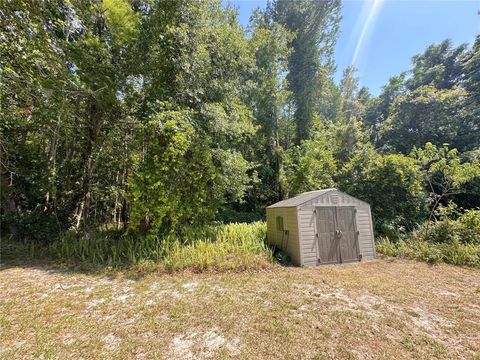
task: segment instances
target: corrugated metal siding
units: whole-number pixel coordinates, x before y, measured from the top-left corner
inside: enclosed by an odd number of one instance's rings
[[[294,264],[301,265],[301,257],[298,230],[297,209],[294,207],[287,208],[267,208],[267,240],[269,244],[280,247],[282,240],[282,233],[276,230],[276,216],[283,216],[284,228],[285,230],[289,230],[288,243],[284,238],[284,243],[287,247],[285,250],[291,258]]]

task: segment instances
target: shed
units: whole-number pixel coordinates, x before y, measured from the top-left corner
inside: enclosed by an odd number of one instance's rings
[[[281,201],[267,207],[266,211],[267,221],[267,242],[285,251],[296,265],[305,266],[311,266],[368,260],[375,258],[373,223],[369,204],[334,188],[306,192],[292,198]]]

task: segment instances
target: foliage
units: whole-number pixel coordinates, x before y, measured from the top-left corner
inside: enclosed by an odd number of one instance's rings
[[[440,220],[432,223],[432,224],[425,223],[422,229],[418,230],[419,237],[426,241],[433,243],[440,243],[459,242],[465,244],[469,244],[480,245],[480,211],[474,209],[466,211],[460,216],[456,220],[452,218],[451,211],[445,211],[445,209],[449,209],[449,207],[440,208],[438,212]]]
[[[220,200],[217,193],[212,155],[196,135],[188,113],[172,110],[161,112],[158,117],[151,120],[143,131],[144,135],[142,140],[149,144],[144,153],[136,160],[138,169],[132,177],[129,184],[130,216],[130,226],[134,229],[144,229],[153,233],[168,232],[180,225],[191,223],[201,223],[211,218]],[[197,177],[191,177],[191,173],[198,173]]]
[[[462,89],[445,89],[439,90],[430,85],[426,85],[396,97],[390,107],[388,117],[379,133],[379,143],[403,153],[408,153],[413,146],[421,146],[427,142],[431,142],[438,145],[447,143],[454,147],[464,150],[471,147],[474,143],[465,143],[463,134],[469,131],[462,109],[464,108],[467,92]]]
[[[478,161],[468,162],[462,162],[457,150],[455,149],[449,149],[447,145],[439,148],[430,143],[426,143],[424,148],[413,148],[411,155],[425,172],[425,178],[431,203],[431,209],[429,219],[430,221],[434,213],[441,202],[447,198],[462,191],[462,185],[480,175],[480,164]]]
[[[377,252],[388,256],[402,257],[424,261],[431,263],[445,263],[457,265],[476,267],[480,267],[480,246],[471,244],[463,244],[457,241],[448,243],[429,243],[425,241],[406,240],[402,240],[398,242],[391,242],[388,238],[384,238],[376,243],[376,248]]]
[[[115,228],[126,237],[140,236],[136,247],[146,243],[144,233],[159,239],[176,233],[185,226],[201,226],[217,219],[227,222],[261,220],[266,205],[303,191],[336,186],[371,203],[377,232],[399,234],[422,222],[428,209],[432,220],[439,206],[453,200],[466,209],[480,206],[478,145],[479,133],[479,37],[470,48],[464,44],[455,48],[449,40],[431,46],[413,58],[411,71],[392,77],[379,96],[373,97],[366,88],[361,88],[354,66],[346,68],[338,86],[334,81],[333,51],[340,23],[340,0],[271,1],[264,10],[255,10],[247,29],[240,24],[236,10],[220,0],[142,1],[124,0],[35,2],[15,0],[5,2],[0,10],[0,142],[1,229],[34,249],[39,244],[50,244],[60,237],[65,241],[104,249],[121,240],[118,233],[101,245],[84,235],[99,227]],[[196,250],[210,253],[211,244],[199,244],[177,251],[177,262],[185,262]],[[139,257],[148,258],[147,251],[158,251],[161,241],[154,240]],[[90,259],[89,250],[82,248],[81,253]]]
[[[263,241],[266,235],[266,223],[259,222],[250,224],[230,224],[208,229],[205,235],[196,234],[193,239],[187,232],[187,239],[182,247],[179,242],[174,243],[164,260],[165,266],[167,270],[177,270],[188,269],[196,271],[213,270],[243,270],[249,268],[259,268],[267,266],[272,260],[272,254]]]
[[[341,171],[339,183],[341,189],[371,204],[376,230],[382,232],[386,232],[411,230],[422,217],[425,210],[425,198],[423,188],[423,175],[413,159],[400,154],[390,155],[382,155],[377,153],[370,147],[365,147],[354,156],[351,162],[344,167]]]
[[[423,53],[415,55],[412,60],[413,67],[410,71],[412,75],[406,84],[408,88],[415,89],[427,85],[431,85],[438,89],[451,89],[461,81],[463,71],[462,66],[462,58],[467,47],[463,44],[454,48],[450,39],[447,39],[438,44],[430,45]]]
[[[284,173],[282,175],[282,180],[286,195],[291,196],[296,195],[302,192],[325,188],[333,187],[334,183],[333,179],[336,173],[337,168],[333,148],[325,135],[325,129],[320,128],[312,140],[304,140],[301,145],[290,148],[285,155]]]
[[[266,231],[265,223],[258,222],[249,224],[211,225],[200,227],[185,227],[176,233],[161,237],[152,235],[140,236],[124,234],[114,231],[105,231],[87,234],[67,233],[60,239],[49,246],[48,251],[55,258],[95,265],[136,265],[149,261],[154,262],[156,266],[170,271],[187,269],[197,271],[217,269],[225,269],[239,270],[267,265],[272,259],[271,254],[264,242]]]
[[[288,98],[287,82],[284,75],[287,70],[287,60],[291,53],[288,43],[292,40],[293,34],[277,23],[273,21],[272,16],[266,11],[257,10],[253,15],[249,25],[252,33],[250,44],[254,51],[256,67],[250,82],[249,100],[253,110],[253,115],[258,128],[256,138],[257,144],[252,161],[260,165],[256,169],[260,181],[255,184],[250,196],[268,202],[274,202],[281,198],[284,191],[281,187],[280,176],[283,158],[283,151],[289,144],[282,142],[282,123],[288,122],[288,117],[283,108]]]
[[[429,46],[424,52],[413,57],[411,70],[391,78],[379,96],[371,101],[371,105],[367,108],[364,120],[367,126],[372,129],[372,140],[378,145],[389,151],[399,151],[407,154],[414,146],[422,146],[428,141],[439,147],[446,143],[460,151],[469,151],[477,147],[480,130],[478,123],[479,108],[478,95],[478,61],[480,48],[478,38],[470,49],[464,44],[454,48],[451,41],[447,39],[439,44]]]
[[[440,220],[432,223],[427,221],[412,233],[399,241],[393,242],[387,238],[382,238],[377,244],[377,251],[386,255],[412,258],[433,263],[443,262],[458,265],[462,265],[480,267],[480,210],[467,210],[456,219],[451,216],[457,211],[454,205],[448,207],[440,208],[438,212]]]
[[[315,111],[315,99],[320,90],[325,78],[322,74],[331,74],[334,68],[333,59],[333,50],[336,40],[340,19],[340,0],[327,0],[319,3],[311,0],[292,1],[282,0],[276,0],[273,7],[274,19],[296,35],[291,42],[292,54],[289,58],[287,78],[295,105],[296,137],[296,144],[300,145],[301,141],[310,138],[310,131],[314,125]]]

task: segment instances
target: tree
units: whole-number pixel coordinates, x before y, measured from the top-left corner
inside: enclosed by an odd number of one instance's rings
[[[144,135],[143,141],[148,144],[146,151],[135,159],[135,163],[137,170],[130,180],[129,192],[131,228],[156,234],[169,232],[176,229],[180,225],[203,222],[211,218],[222,200],[223,194],[218,187],[219,183],[211,152],[202,139],[196,132],[192,122],[191,113],[167,108],[147,123],[142,131]]]
[[[195,1],[159,1],[152,6],[139,35],[137,55],[144,66],[139,66],[135,77],[141,79],[142,87],[136,100],[138,107],[136,117],[143,128],[148,129],[151,119],[158,119],[169,114],[164,114],[166,104],[177,112],[190,114],[188,125],[194,139],[192,151],[199,148],[195,144],[202,143],[201,154],[205,167],[204,171],[199,163],[192,167],[185,165],[188,177],[198,177],[198,183],[189,183],[193,189],[201,189],[205,186],[211,186],[215,194],[211,193],[211,208],[199,199],[197,203],[205,205],[209,216],[199,216],[194,218],[197,223],[204,221],[226,203],[240,201],[251,184],[251,169],[253,165],[245,160],[251,149],[247,146],[255,134],[252,111],[248,104],[246,84],[254,67],[254,58],[246,39],[244,30],[238,22],[235,11],[231,8],[223,8],[220,1],[199,2]],[[143,154],[140,158],[148,162],[150,156],[161,156],[164,144],[155,147],[154,153],[150,155],[149,145],[155,139],[145,137],[145,130],[137,133],[136,151]],[[146,168],[145,172],[147,177],[151,168],[176,177],[181,181],[182,177],[174,174],[162,163],[147,166],[137,161],[134,170]],[[158,223],[164,216],[165,203],[160,200],[150,206],[155,218],[150,220],[159,229]],[[178,185],[178,199],[185,200],[190,190],[186,187]],[[214,174],[214,183],[199,175],[201,171]],[[187,210],[182,203],[172,200],[180,214]],[[174,228],[178,222],[169,220],[163,227]],[[169,186],[177,187],[176,182],[170,179]],[[178,143],[172,139],[172,147]],[[190,209],[199,209],[191,204]],[[175,208],[170,208],[172,215]]]
[[[365,113],[362,119],[365,125],[371,132],[371,140],[375,145],[379,145],[380,139],[380,129],[382,128],[390,113],[390,108],[397,96],[403,94],[405,91],[405,74],[400,74],[402,75],[390,77],[388,84],[383,87],[380,95],[370,101],[369,106],[366,108]]]
[[[463,89],[438,90],[431,86],[424,86],[405,94],[397,96],[390,108],[390,113],[379,134],[380,138],[379,143],[385,147],[407,154],[413,146],[421,146],[427,142],[431,142],[437,145],[447,144],[465,150],[471,147],[472,143],[463,144],[463,134],[473,129],[466,128],[462,109],[466,100],[467,94]]]
[[[343,100],[343,110],[347,123],[352,117],[359,118],[359,105],[357,101],[359,81],[355,74],[357,70],[354,66],[350,66],[344,69],[342,80],[341,78],[339,89]]]
[[[425,172],[425,179],[428,189],[430,201],[430,207],[429,222],[433,219],[435,212],[442,201],[462,191],[462,185],[480,175],[480,165],[479,161],[462,163],[457,149],[450,149],[446,146],[438,147],[431,143],[426,143],[424,148],[413,148],[411,155],[422,168]]]
[[[462,146],[462,150],[464,148],[470,150],[479,145],[477,140],[480,136],[480,52],[480,35],[477,35],[476,39],[472,47],[465,54],[462,64],[464,75],[462,84],[468,93],[465,106],[463,110],[465,127],[462,133],[462,144],[469,144],[469,146]]]
[[[375,227],[377,232],[384,233],[396,233],[413,229],[417,223],[422,220],[426,204],[423,183],[423,175],[414,159],[400,154],[384,155],[378,154],[371,146],[367,146],[357,152],[350,162],[342,168],[339,178],[339,185],[340,189],[367,202],[371,205],[373,215],[375,219]]]
[[[451,89],[460,83],[463,74],[461,61],[467,46],[463,44],[455,48],[452,45],[452,41],[448,39],[436,45],[430,45],[422,54],[418,54],[412,58],[413,67],[410,72],[412,76],[406,82],[407,86],[411,91],[423,86],[431,85],[438,89]]]
[[[300,146],[295,146],[289,149],[286,154],[285,159],[284,173],[282,174],[285,190],[287,196],[293,196],[303,192],[332,187],[335,185],[334,178],[336,174],[337,166],[334,156],[334,147],[327,134],[327,130],[322,124],[317,121],[317,129],[311,140],[304,140]]]
[[[258,184],[266,193],[257,195],[263,198],[266,204],[280,200],[283,194],[280,181],[283,148],[280,142],[280,123],[287,120],[284,108],[286,104],[288,95],[287,84],[285,77],[290,50],[287,45],[291,39],[292,35],[279,24],[274,22],[269,13],[257,10],[252,16],[250,23],[252,34],[250,41],[251,47],[255,53],[255,68],[252,79],[250,101],[256,124],[259,125],[256,137],[258,141],[253,161],[264,165],[258,168],[259,177],[262,182]]]
[[[293,51],[289,59],[287,78],[295,105],[296,137],[296,144],[300,145],[301,141],[309,138],[311,129],[314,121],[317,95],[321,89],[324,74],[331,74],[334,68],[333,59],[333,52],[340,19],[340,0],[329,0],[318,2],[310,0],[293,1],[277,0],[273,2],[274,19],[295,35],[290,45]]]

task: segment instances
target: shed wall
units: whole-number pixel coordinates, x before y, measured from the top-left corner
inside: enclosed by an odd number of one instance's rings
[[[282,208],[267,208],[266,214],[267,216],[267,242],[280,248],[281,248],[282,238],[282,232],[276,230],[276,217],[279,216],[283,217],[284,230],[289,230],[288,243],[284,237],[282,250],[286,251],[291,258],[293,263],[297,265],[301,265],[301,256],[299,240],[297,209],[296,207],[284,207]]]
[[[299,207],[298,211],[300,231],[300,238],[302,239],[303,261],[303,266],[316,266],[318,257],[317,241],[315,235],[315,216],[314,212],[315,206],[353,206],[357,209],[356,218],[357,228],[359,232],[359,245],[363,260],[373,259],[375,255],[373,230],[370,209],[369,205],[361,201],[346,194],[336,191],[331,191],[327,193],[307,202]]]

